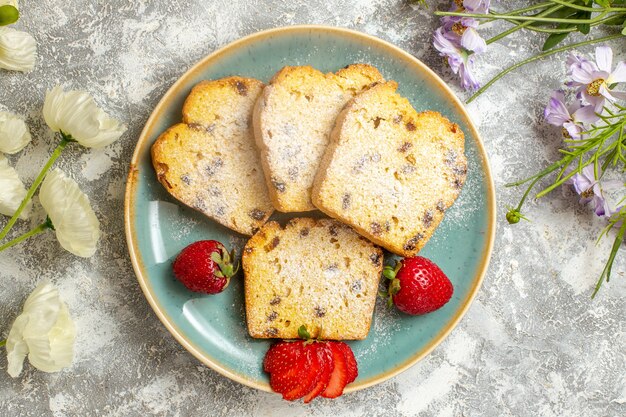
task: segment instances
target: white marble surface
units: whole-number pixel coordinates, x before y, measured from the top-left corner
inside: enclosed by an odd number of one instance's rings
[[[593,301],[589,295],[606,258],[609,240],[594,244],[603,223],[579,205],[569,191],[559,191],[527,207],[533,221],[509,227],[504,220],[506,206],[515,202],[521,191],[504,187],[505,183],[532,173],[556,155],[560,132],[542,123],[541,112],[551,90],[561,84],[564,74],[562,55],[525,68],[501,82],[468,107],[480,129],[491,161],[498,194],[498,232],[491,266],[477,298],[460,325],[431,355],[398,377],[377,386],[331,401],[317,401],[311,406],[284,402],[276,395],[260,392],[234,383],[200,364],[169,335],[145,301],[132,272],[123,233],[123,197],[127,168],[137,136],[155,104],[174,81],[197,60],[226,43],[262,29],[298,23],[324,24],[348,27],[383,38],[413,53],[456,86],[429,43],[437,20],[429,13],[397,0],[293,1],[109,0],[21,0],[22,19],[17,26],[31,32],[40,44],[37,68],[30,75],[0,71],[0,106],[26,116],[35,140],[25,151],[9,159],[30,183],[54,146],[40,112],[45,91],[58,83],[89,90],[112,113],[129,125],[129,132],[113,146],[94,152],[73,147],[57,162],[89,194],[104,231],[99,252],[91,259],[79,259],[60,249],[51,233],[0,255],[0,335],[5,337],[26,296],[42,278],[50,278],[60,289],[79,327],[74,367],[57,374],[45,374],[27,366],[21,378],[0,377],[0,416],[21,416],[249,415],[378,416],[626,416],[626,278],[626,252],[619,255],[612,280]],[[477,67],[483,81],[504,66],[536,51],[541,44],[537,37],[517,35],[492,46]],[[7,368],[4,354],[0,356],[0,374]]]

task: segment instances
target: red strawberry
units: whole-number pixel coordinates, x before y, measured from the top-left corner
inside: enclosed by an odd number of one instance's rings
[[[321,395],[326,398],[335,398],[341,395],[345,386],[347,385],[348,375],[347,362],[342,348],[338,346],[341,342],[326,342],[331,351],[334,364],[334,368],[329,381],[328,385]]]
[[[230,278],[236,273],[237,268],[233,267],[231,260],[231,255],[220,242],[212,240],[206,240],[193,243],[183,249],[177,257],[173,264],[173,270],[176,277],[180,281],[191,291],[213,294],[221,292],[228,286]]]
[[[348,345],[342,342],[312,340],[305,326],[301,326],[298,330],[299,336],[305,340],[290,342],[282,341],[271,346],[265,357],[263,367],[266,372],[270,373],[270,384],[273,390],[281,394],[285,400],[294,400],[304,396],[304,402],[308,403],[319,395],[328,398],[334,398],[341,395],[346,385],[355,380],[358,374],[357,364],[352,351]]]
[[[349,345],[345,343],[341,342],[333,342],[341,349],[343,353],[346,360],[347,370],[347,384],[349,384],[357,378],[358,374],[358,369],[356,360],[353,352]]]
[[[390,280],[388,293],[384,295],[389,297],[389,305],[395,304],[398,309],[408,314],[415,315],[425,314],[437,310],[449,301],[453,293],[453,287],[450,281],[437,265],[428,259],[419,257],[406,258],[396,264],[395,268],[388,266],[384,267],[383,275]]]
[[[287,400],[294,400],[302,397],[314,389],[320,380],[322,375],[322,361],[318,354],[316,343],[307,342],[303,342],[305,351],[306,359],[304,367],[304,371],[301,375],[301,380],[299,386],[293,390],[283,395],[283,398]]]
[[[315,343],[321,362],[321,372],[320,379],[317,384],[304,398],[304,403],[308,403],[322,393],[328,385],[334,366],[332,353],[327,343]]]

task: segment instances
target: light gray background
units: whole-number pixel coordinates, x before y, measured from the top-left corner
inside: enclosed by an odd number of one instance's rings
[[[0,71],[0,107],[26,116],[34,138],[28,149],[9,159],[29,184],[55,145],[40,113],[46,89],[58,83],[92,92],[103,107],[130,126],[121,141],[101,151],[86,151],[72,145],[57,162],[89,195],[105,232],[96,256],[85,261],[61,250],[51,232],[0,255],[0,335],[5,337],[24,300],[40,279],[49,278],[58,286],[78,326],[74,367],[57,374],[45,374],[27,366],[21,378],[8,377],[4,353],[0,357],[0,416],[169,415],[249,415],[522,416],[622,416],[626,414],[625,253],[619,255],[613,280],[594,301],[589,295],[606,258],[610,242],[594,243],[603,223],[579,205],[571,192],[560,190],[526,209],[533,222],[510,227],[504,220],[506,206],[515,202],[522,190],[505,188],[504,183],[530,174],[554,157],[561,140],[559,130],[543,124],[540,113],[552,89],[560,85],[564,76],[563,55],[523,69],[499,83],[469,108],[483,136],[495,177],[498,199],[498,232],[490,269],[478,297],[461,323],[431,355],[400,376],[382,384],[333,401],[321,400],[308,407],[239,385],[205,367],[182,348],[162,326],[140,292],[127,255],[123,229],[123,196],[127,169],[136,138],[154,106],[172,83],[195,62],[225,43],[266,28],[301,23],[343,26],[381,37],[416,55],[452,84],[460,96],[465,98],[431,46],[431,34],[438,21],[428,12],[398,0],[188,1],[22,0],[19,27],[37,38],[39,55],[36,69],[30,75]],[[536,36],[514,36],[491,46],[477,64],[478,77],[484,81],[508,64],[536,52],[541,43]]]

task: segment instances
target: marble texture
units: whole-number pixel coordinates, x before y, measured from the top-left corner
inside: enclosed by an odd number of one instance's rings
[[[0,378],[0,416],[108,416],[161,415],[172,416],[323,415],[354,416],[622,416],[626,414],[626,278],[626,253],[618,255],[612,280],[593,301],[589,296],[606,258],[611,241],[595,242],[604,223],[580,206],[570,191],[560,190],[526,207],[532,221],[510,227],[504,219],[507,205],[515,203],[523,190],[506,188],[504,184],[534,172],[556,155],[561,133],[542,122],[541,112],[551,90],[561,84],[565,74],[561,55],[524,68],[503,80],[468,107],[483,136],[496,182],[498,201],[498,232],[491,266],[477,298],[458,327],[431,355],[398,377],[377,386],[331,401],[316,401],[312,406],[284,402],[278,397],[236,384],[200,364],[171,337],[150,309],[138,286],[127,254],[123,230],[123,198],[126,174],[135,140],[155,104],[174,81],[201,57],[237,38],[266,28],[301,23],[345,26],[383,38],[416,55],[452,84],[461,97],[466,97],[429,43],[437,22],[428,11],[399,0],[293,1],[105,0],[21,1],[22,18],[16,28],[31,32],[39,43],[37,68],[29,74],[0,71],[0,107],[26,116],[34,140],[24,151],[9,158],[26,182],[31,182],[55,145],[40,113],[45,91],[58,83],[91,91],[106,109],[130,127],[121,140],[102,151],[70,147],[56,164],[71,175],[89,195],[104,232],[100,247],[94,258],[81,259],[61,250],[51,232],[0,254],[0,336],[5,337],[24,300],[40,279],[49,278],[58,286],[78,326],[74,367],[57,374],[45,374],[27,366],[20,379]],[[535,53],[541,42],[537,37],[517,34],[491,46],[476,68],[480,80],[486,80],[503,66]],[[18,230],[24,231],[43,216],[39,207],[30,222],[20,223]],[[6,369],[6,357],[1,354],[0,373]],[[623,44],[619,57],[626,58]]]

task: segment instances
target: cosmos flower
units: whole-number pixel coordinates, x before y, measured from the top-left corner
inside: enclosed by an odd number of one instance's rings
[[[55,169],[48,174],[42,184],[39,196],[40,202],[52,223],[58,240],[62,247],[75,255],[88,258],[94,254],[100,235],[99,222],[93,211],[88,198],[79,188],[75,181],[69,178],[59,169]]]
[[[433,43],[435,47],[440,53],[440,55],[446,58],[450,67],[455,74],[459,74],[462,87],[467,90],[474,90],[479,88],[480,86],[473,74],[472,69],[474,61],[474,55],[469,54],[460,44],[447,38],[444,33],[444,29],[441,27],[436,30]]]
[[[30,143],[31,137],[29,130],[25,123],[22,119],[11,113],[7,112],[0,112],[0,152],[11,154],[17,153]]]
[[[83,91],[72,91],[64,92],[61,86],[56,86],[46,94],[43,111],[45,121],[52,130],[69,136],[83,146],[91,148],[100,148],[115,142],[126,130],[126,126],[121,124],[99,108],[90,94]]]
[[[601,46],[596,48],[596,61],[595,63],[573,55],[568,58],[569,70],[572,81],[568,84],[574,87],[578,87],[578,93],[584,101],[594,106],[596,112],[601,113],[606,101],[613,102],[617,99],[626,99],[626,92],[613,90],[615,84],[626,82],[626,63],[622,61],[617,63],[615,69],[612,69],[613,53],[611,48],[606,46]]]
[[[31,71],[34,67],[36,59],[36,41],[30,34],[7,27],[0,27],[0,67],[9,70],[26,72]]]
[[[14,168],[10,166],[7,159],[0,153],[0,213],[8,216],[12,216],[20,205],[27,193],[24,185],[20,179],[18,174]],[[20,219],[27,219],[29,215],[32,206],[32,202],[30,200],[20,215]]]
[[[615,181],[607,180],[601,181],[602,173],[601,167],[597,166],[597,177],[593,163],[584,167],[581,172],[573,175],[566,183],[572,185],[574,189],[580,196],[580,203],[584,205],[591,204],[597,216],[603,216],[610,217],[612,212],[605,196],[604,192],[618,187],[622,185],[619,181]]]
[[[23,368],[23,362],[27,354],[30,363],[36,368],[45,372],[56,372],[71,365],[73,358],[73,347],[76,335],[75,326],[71,319],[67,305],[60,298],[58,292],[49,282],[45,281],[36,287],[32,294],[28,297],[24,304],[22,313],[17,317],[11,329],[6,342],[9,375],[15,378],[20,375]]]
[[[564,136],[575,139],[580,139],[585,129],[583,123],[593,123],[599,120],[599,116],[595,112],[594,107],[590,105],[584,106],[577,99],[572,105],[568,106],[565,103],[565,97],[564,92],[556,89],[553,93],[547,106],[544,111],[544,117],[548,123],[563,128]]]

